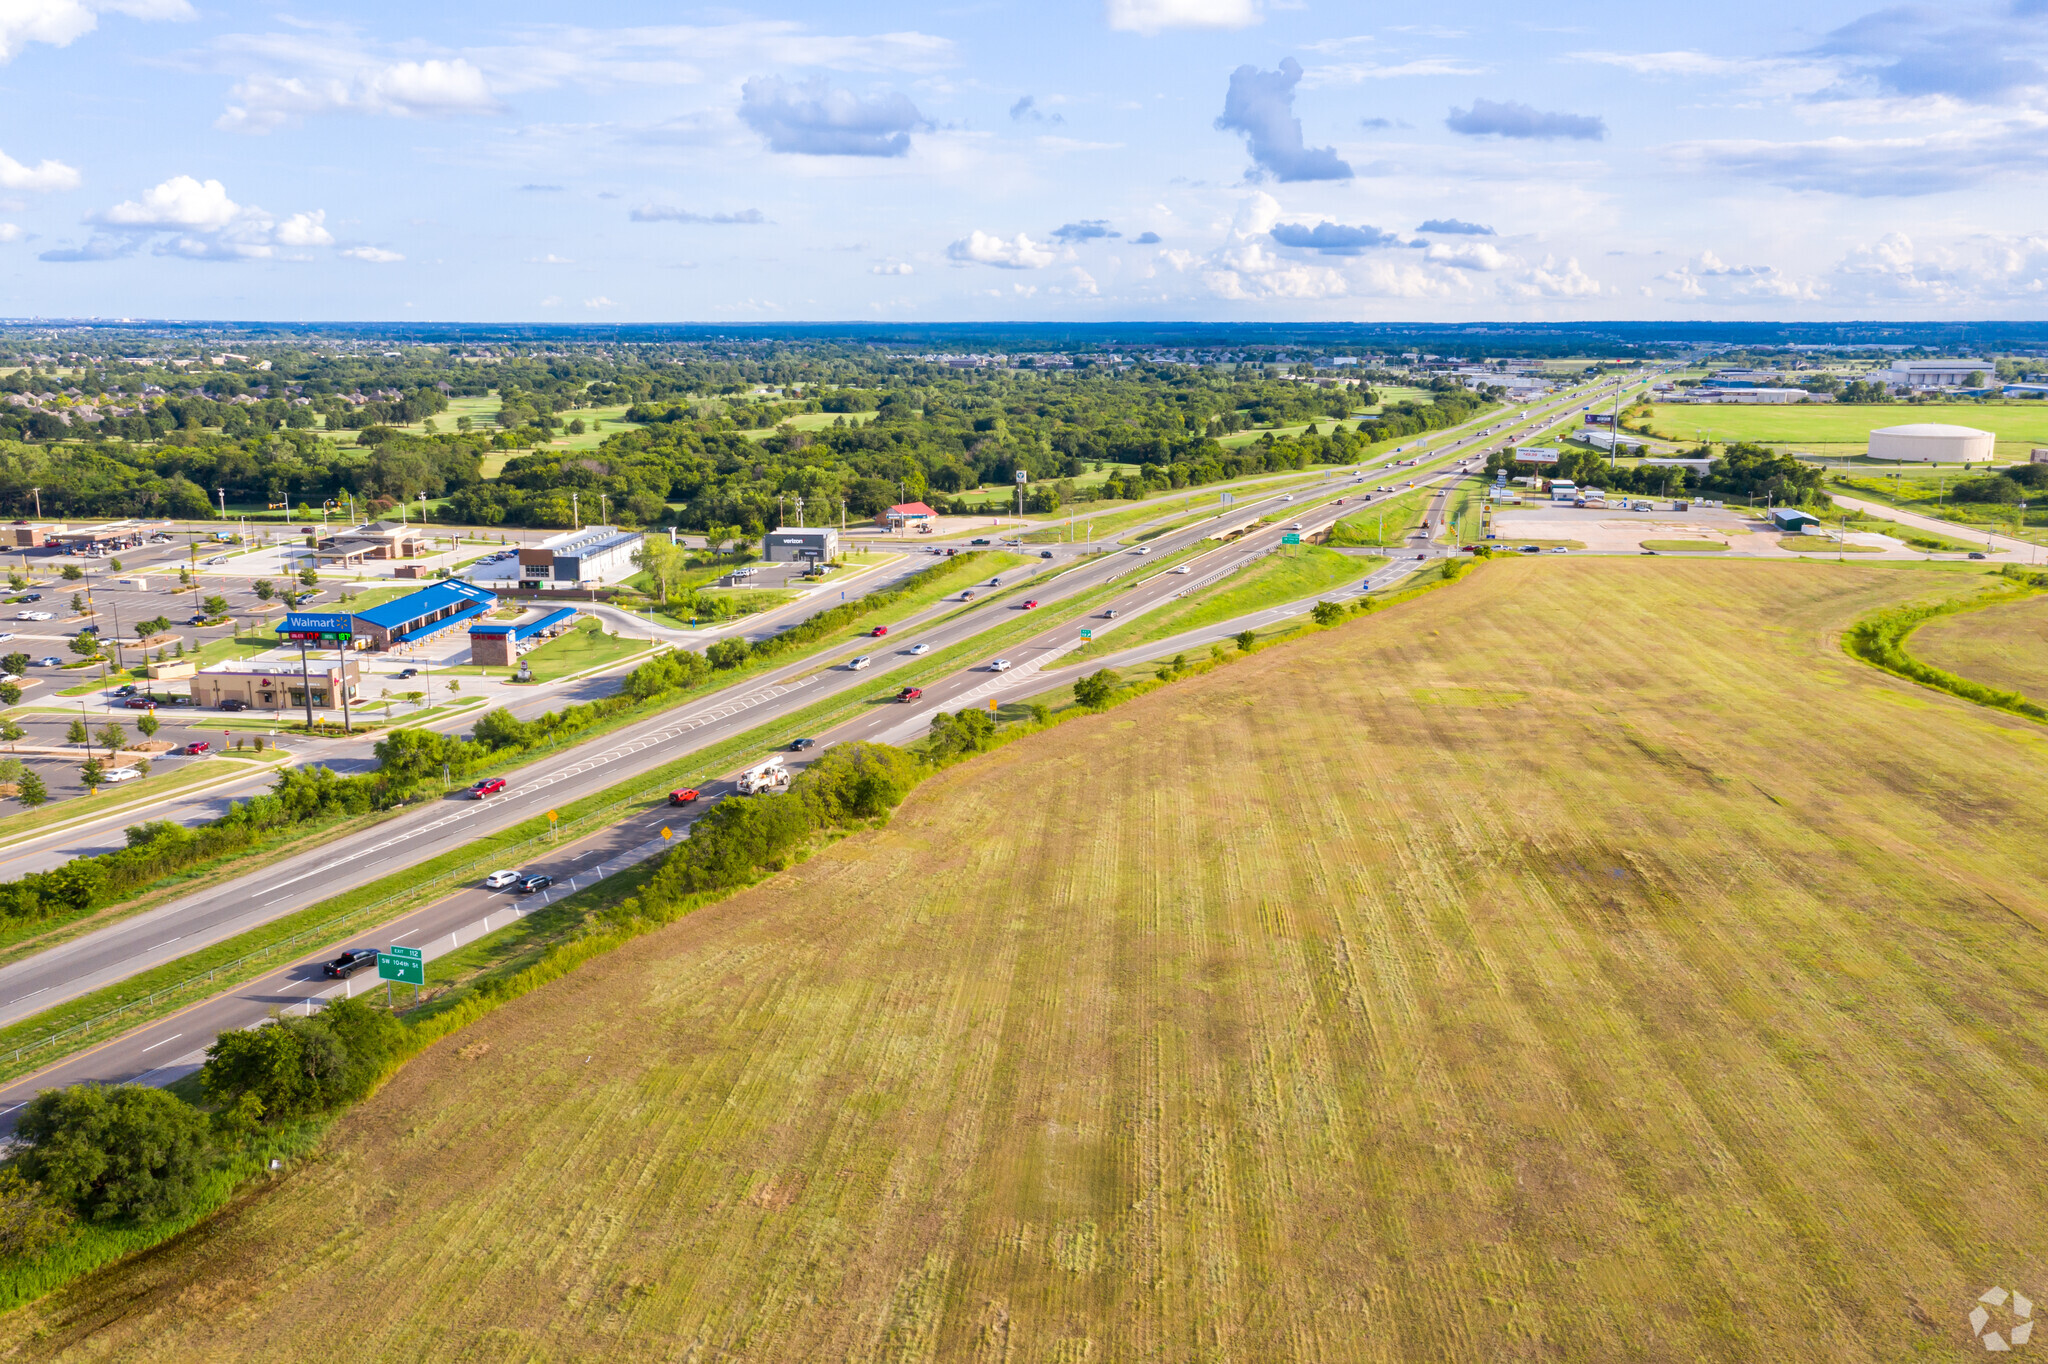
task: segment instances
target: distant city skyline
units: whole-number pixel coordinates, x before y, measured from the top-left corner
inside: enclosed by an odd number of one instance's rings
[[[570,322],[1080,320],[2038,319],[2047,313],[2048,0],[1998,0],[1933,9],[1832,1],[1663,13],[1608,3],[1454,6],[1429,12],[1261,0],[1066,0],[939,7],[789,3],[746,9],[611,4],[564,25],[557,7],[359,4],[315,17],[234,2],[202,10],[183,0],[24,0],[0,15],[9,132],[0,137],[0,314]]]

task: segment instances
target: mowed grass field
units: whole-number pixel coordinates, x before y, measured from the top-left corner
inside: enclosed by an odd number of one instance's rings
[[[1993,432],[1997,438],[1996,455],[2001,460],[2026,461],[2032,446],[2048,444],[2048,402],[2014,400],[1985,403],[1923,404],[1657,405],[1648,424],[1658,434],[1687,443],[1703,436],[1711,442],[1747,441],[1772,445],[1787,445],[1833,455],[1865,453],[1870,430],[1900,425],[1926,423],[1958,425]]]
[[[851,836],[770,882],[595,962],[440,1044],[337,1126],[328,1149],[183,1239],[0,1321],[16,1358],[253,1360],[350,1358],[998,1361],[1960,1360],[1982,1356],[1965,1318],[1991,1285],[2048,1293],[2048,941],[2048,729],[1903,683],[1847,659],[1837,634],[1866,610],[1963,587],[1955,575],[1857,564],[1548,559],[1489,563],[1461,583],[956,767],[920,789],[885,830]]]
[[[1908,652],[1925,662],[1964,677],[2048,703],[2048,596],[2035,596],[1968,613],[1935,619],[1913,632],[1905,646]]]

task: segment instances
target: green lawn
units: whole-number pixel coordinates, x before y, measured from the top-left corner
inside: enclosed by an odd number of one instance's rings
[[[535,679],[543,682],[591,669],[609,666],[646,651],[648,647],[645,641],[606,634],[600,631],[578,628],[521,656],[521,661],[529,665]]]
[[[1115,653],[1224,620],[1277,606],[1362,580],[1385,559],[1347,555],[1317,545],[1285,548],[1201,591],[1147,612],[1126,628],[1112,630],[1072,655],[1075,660]],[[1191,566],[1190,582],[1197,581],[1206,568],[1199,562]]]
[[[1741,441],[1790,446],[1825,454],[1860,454],[1866,449],[1870,430],[1905,424],[1930,423],[1961,425],[1995,433],[1999,460],[2026,462],[2031,446],[2048,445],[2048,402],[2016,400],[2010,401],[1864,405],[1830,404],[1799,404],[1779,406],[1720,405],[1658,405],[1647,424],[1659,436],[1687,443],[1703,438],[1716,443]]]
[[[1328,544],[1335,546],[1362,547],[1387,547],[1405,545],[1410,532],[1421,524],[1430,501],[1440,489],[1433,487],[1420,487],[1396,497],[1365,507],[1339,520],[1332,529]]]

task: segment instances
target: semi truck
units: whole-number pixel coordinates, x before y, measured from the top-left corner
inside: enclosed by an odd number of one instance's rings
[[[751,795],[777,791],[788,791],[791,779],[779,754],[743,772],[736,778],[736,792],[741,795]]]

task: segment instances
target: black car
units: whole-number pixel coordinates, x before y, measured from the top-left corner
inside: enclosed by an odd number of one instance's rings
[[[37,592],[27,594],[19,599],[24,602],[31,602],[40,601],[43,597],[42,593]]]
[[[1052,560],[1055,556],[1051,550],[1041,551],[1040,558],[1043,560]]]
[[[528,894],[537,892],[553,885],[555,880],[551,875],[540,873],[526,875],[517,883],[516,888],[519,894]]]
[[[805,751],[815,746],[815,740],[810,738],[799,738],[792,741],[789,747],[790,751]]]
[[[1967,557],[1971,560],[1983,560],[1987,557],[1983,552],[1971,551]]]
[[[359,949],[344,952],[341,956],[325,964],[323,968],[324,978],[346,979],[359,969],[375,967],[379,953],[373,949]]]
[[[126,697],[135,695],[138,690],[137,686],[133,684],[126,684],[114,690],[113,695],[117,697]]]
[[[188,619],[188,625],[196,627],[208,625],[208,618],[203,615],[194,615]]]
[[[419,669],[409,667],[400,671],[396,676],[399,680],[409,679],[417,676]]]
[[[224,711],[237,712],[248,709],[248,702],[238,698],[230,698],[223,701],[220,708]]]

